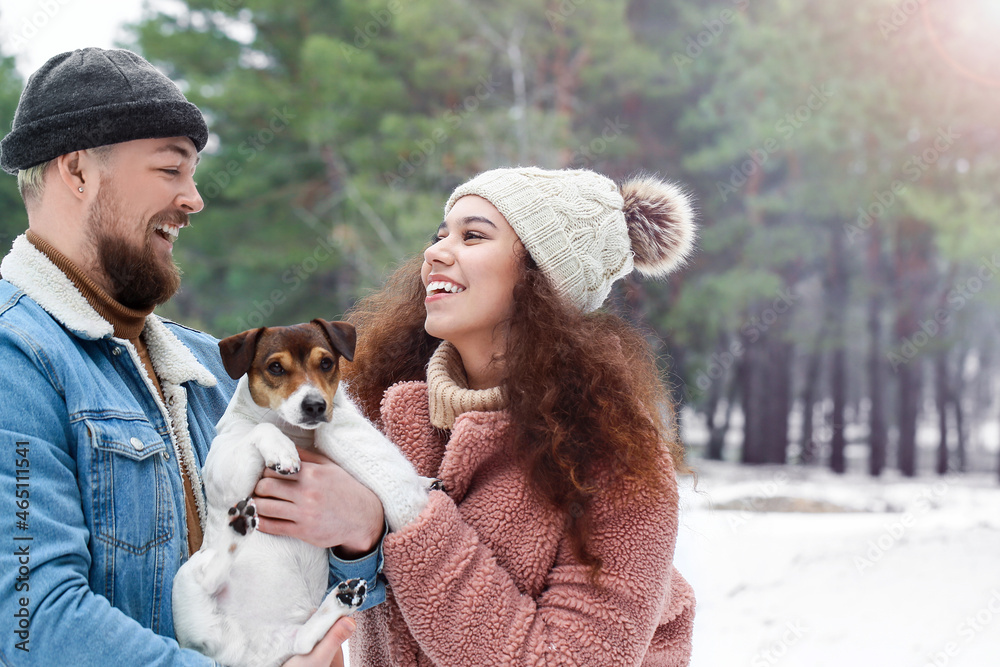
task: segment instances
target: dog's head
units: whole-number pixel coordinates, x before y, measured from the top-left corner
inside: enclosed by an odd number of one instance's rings
[[[259,406],[274,409],[286,422],[308,429],[317,427],[331,418],[334,397],[340,381],[339,358],[353,360],[356,341],[356,328],[345,322],[330,322],[317,318],[308,323],[282,327],[271,327],[252,329],[221,340],[219,346],[225,369],[235,380],[247,374],[251,396]]]

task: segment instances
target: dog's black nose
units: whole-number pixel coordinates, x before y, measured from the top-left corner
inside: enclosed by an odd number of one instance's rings
[[[305,417],[309,419],[318,419],[324,416],[327,405],[325,399],[307,398],[302,401],[302,411]]]

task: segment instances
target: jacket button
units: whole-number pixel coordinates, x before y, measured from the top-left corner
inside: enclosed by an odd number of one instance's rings
[[[169,461],[170,459],[169,453],[165,451],[163,453],[162,451],[162,456],[165,461]]]
[[[137,450],[141,451],[144,447],[144,443],[136,437],[132,437],[130,440],[130,444]]]
[[[120,356],[122,353],[122,348],[118,347],[116,347],[112,349],[112,354],[115,356]]]

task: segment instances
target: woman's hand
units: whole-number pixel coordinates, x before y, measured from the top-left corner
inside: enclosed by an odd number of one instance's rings
[[[338,555],[345,558],[355,558],[368,553],[377,545],[383,531],[384,521],[383,509],[378,497],[339,466],[317,452],[300,448],[301,469],[295,474],[285,476],[267,468],[257,484],[254,493],[259,520],[258,530],[270,534],[291,536],[321,548],[336,547]]]
[[[355,621],[349,617],[343,617],[336,622],[309,654],[294,656],[283,663],[284,667],[344,667],[344,658],[342,645],[353,633],[356,627]]]

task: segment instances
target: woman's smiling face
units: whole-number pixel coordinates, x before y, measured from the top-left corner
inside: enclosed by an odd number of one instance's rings
[[[519,274],[520,240],[503,215],[486,199],[469,194],[456,202],[439,228],[436,241],[425,251],[421,274],[424,285],[427,289],[425,330],[432,336],[448,341],[460,349],[470,346],[499,353],[502,340],[496,340],[497,325],[509,317],[513,303],[513,289]]]

